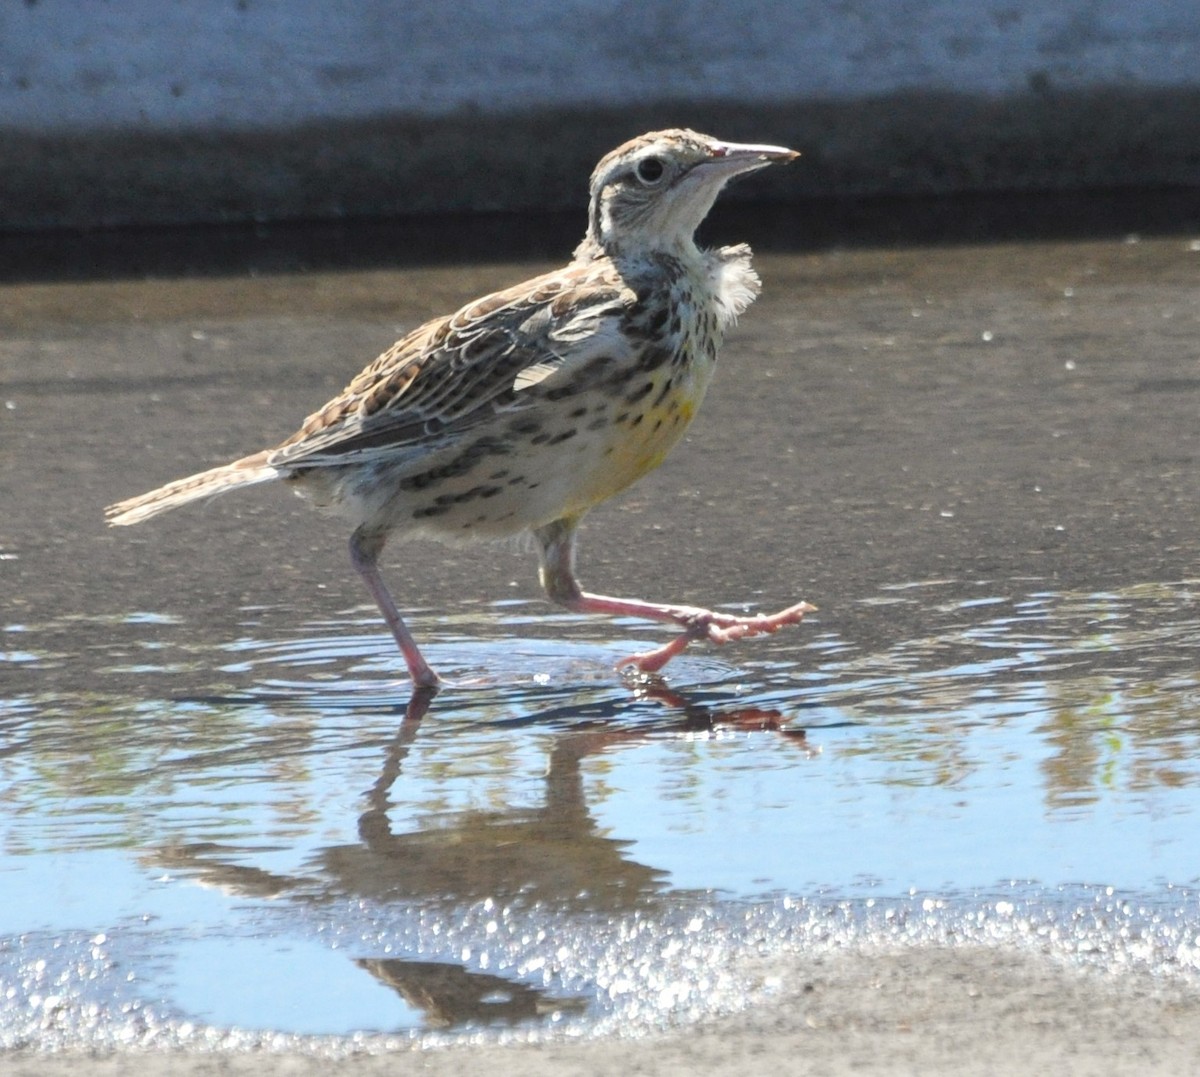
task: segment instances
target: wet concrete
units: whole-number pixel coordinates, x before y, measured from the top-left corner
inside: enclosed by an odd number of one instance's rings
[[[718,380],[685,445],[625,498],[596,512],[584,533],[583,577],[602,589],[708,602],[760,600],[768,606],[803,596],[821,606],[822,625],[888,638],[916,627],[863,614],[855,602],[886,584],[950,575],[958,579],[1039,579],[1056,588],[1096,590],[1142,581],[1183,579],[1195,571],[1197,418],[1200,393],[1195,351],[1199,254],[1189,233],[1167,237],[860,249],[759,256],[765,294],[730,339]],[[112,500],[278,440],[404,329],[466,298],[549,264],[458,266],[9,285],[3,293],[3,519],[0,530],[9,621],[144,609],[186,615],[216,638],[230,635],[243,602],[325,613],[360,604],[358,584],[345,564],[340,527],[307,511],[282,489],[257,490],[129,532],[105,532],[97,512]],[[453,613],[466,600],[537,596],[530,559],[502,551],[479,557],[418,544],[391,552],[401,601]]]

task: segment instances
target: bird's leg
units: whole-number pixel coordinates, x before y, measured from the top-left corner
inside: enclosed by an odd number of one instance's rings
[[[738,616],[697,607],[652,603],[639,600],[615,598],[584,592],[575,575],[574,562],[576,529],[580,518],[565,518],[535,530],[540,548],[540,580],[549,598],[575,612],[639,617],[680,624],[685,630],[672,641],[652,651],[634,655],[620,662],[619,666],[633,665],[643,672],[657,672],[695,640],[705,640],[720,644],[756,635],[773,633],[783,626],[800,622],[805,613],[816,611],[812,605],[802,602],[770,615]]]
[[[406,626],[378,569],[377,560],[385,541],[383,535],[365,531],[360,526],[352,535],[350,541],[350,553],[352,564],[359,573],[375,601],[395,639],[409,670],[414,687],[418,691],[434,689],[439,685],[439,679],[422,655],[413,637]]]

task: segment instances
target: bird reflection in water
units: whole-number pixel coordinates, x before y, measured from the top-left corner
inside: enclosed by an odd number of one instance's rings
[[[673,900],[667,872],[630,857],[632,842],[609,836],[589,811],[583,763],[589,756],[672,737],[723,731],[768,732],[809,753],[804,730],[789,728],[782,712],[768,707],[713,708],[658,683],[639,687],[636,697],[663,705],[662,719],[632,727],[613,720],[582,720],[552,739],[541,804],[437,812],[406,830],[393,829],[390,794],[419,735],[422,721],[409,710],[388,747],[379,776],[365,795],[366,805],[357,822],[360,841],[327,847],[316,854],[301,874],[288,877],[236,862],[246,851],[204,843],[159,849],[158,862],[190,871],[225,890],[256,897],[290,895],[306,903],[358,899],[376,904],[416,906],[427,915],[442,907],[447,915],[484,901],[515,909],[550,908],[555,915],[621,913],[660,906]],[[485,1023],[514,1023],[584,1010],[586,998],[553,996],[542,988],[449,962],[405,959],[391,954],[385,957],[359,956],[354,962],[422,1011],[427,1026],[444,1028]]]
[[[554,997],[544,990],[489,974],[473,971],[452,963],[387,958],[356,959],[355,964],[369,972],[380,982],[396,991],[408,1004],[422,1012],[427,1027],[448,1028],[485,1024],[516,1024],[524,1021],[542,1019],[558,1014],[584,1012],[587,999]]]
[[[640,687],[638,697],[662,703],[668,711],[661,721],[632,728],[613,721],[584,721],[554,738],[545,775],[543,803],[438,814],[436,824],[398,833],[392,830],[389,793],[418,734],[420,720],[406,717],[389,747],[380,776],[366,795],[367,807],[358,821],[361,844],[331,848],[322,853],[322,870],[354,894],[385,900],[464,903],[485,900],[553,903],[557,907],[584,911],[618,911],[653,902],[667,887],[667,873],[629,858],[630,842],[608,836],[591,815],[586,800],[582,760],[598,753],[667,737],[721,730],[770,731],[808,750],[804,730],[789,728],[780,710],[754,706],[717,710],[659,684]]]

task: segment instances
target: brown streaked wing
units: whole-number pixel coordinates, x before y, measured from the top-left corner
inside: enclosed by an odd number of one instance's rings
[[[426,323],[392,346],[355,377],[342,393],[308,418],[298,431],[269,454],[271,466],[338,466],[381,454],[436,445],[493,416],[499,409],[519,407],[522,388],[549,380],[541,366],[569,367],[572,359],[594,357],[597,345],[616,352],[623,316],[636,297],[611,269],[591,265],[558,271],[472,302],[455,314]],[[537,379],[517,384],[523,370],[539,366]]]

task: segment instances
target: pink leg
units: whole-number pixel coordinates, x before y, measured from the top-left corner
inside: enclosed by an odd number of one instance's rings
[[[377,559],[385,541],[382,536],[361,533],[361,529],[355,531],[350,540],[350,554],[352,562],[373,597],[394,637],[409,670],[415,690],[435,689],[439,684],[439,678],[424,659],[413,637],[407,628],[378,570]]]
[[[575,612],[640,617],[679,624],[686,630],[669,643],[652,651],[634,655],[620,662],[619,666],[633,665],[643,672],[657,672],[695,640],[707,640],[717,645],[752,636],[773,633],[783,626],[800,622],[805,613],[816,611],[812,605],[802,601],[775,614],[744,617],[695,607],[669,605],[590,594],[583,591],[574,574],[574,545],[577,519],[557,521],[536,531],[542,554],[540,573],[541,581],[550,598]]]

